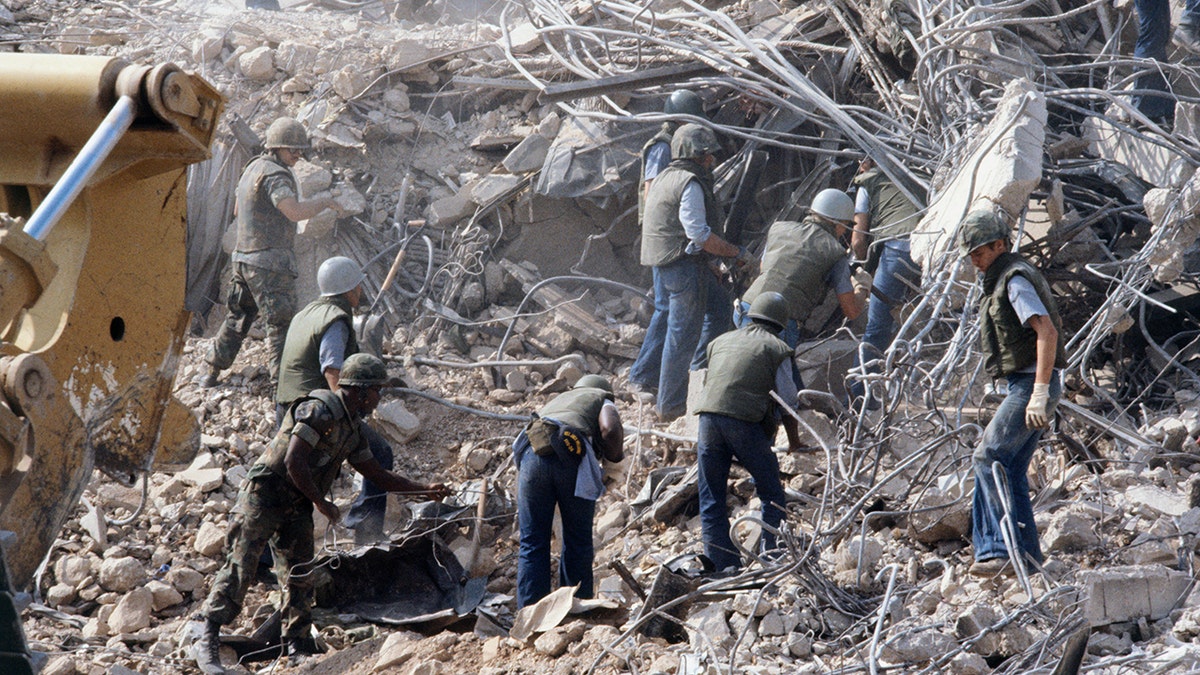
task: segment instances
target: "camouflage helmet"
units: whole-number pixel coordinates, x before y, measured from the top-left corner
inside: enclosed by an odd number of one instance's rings
[[[698,117],[704,117],[705,113],[703,107],[703,102],[699,95],[687,89],[682,89],[674,92],[669,96],[664,106],[663,112],[667,114],[678,115],[690,115]]]
[[[595,388],[603,390],[609,394],[613,394],[613,389],[610,382],[602,376],[594,374],[589,374],[581,377],[574,386],[574,388]]]
[[[274,121],[268,128],[266,132],[264,147],[268,149],[286,148],[303,150],[311,147],[305,128],[297,121],[289,117],[283,117]]]
[[[1001,239],[1007,240],[1009,236],[1009,226],[990,208],[977,208],[969,212],[962,221],[959,228],[959,251],[962,256],[966,256],[979,247]]]
[[[775,325],[780,329],[784,328],[788,319],[787,303],[780,293],[773,291],[767,291],[759,294],[752,302],[747,313],[748,317],[768,322]]]
[[[714,131],[698,124],[690,123],[682,126],[673,134],[671,145],[672,159],[694,159],[713,154],[720,150]]]
[[[355,353],[346,358],[341,369],[339,379],[339,386],[354,387],[373,387],[382,385],[389,379],[384,363],[376,356],[365,353]]]

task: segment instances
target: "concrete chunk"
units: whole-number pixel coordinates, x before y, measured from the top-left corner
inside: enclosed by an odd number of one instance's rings
[[[548,153],[550,145],[550,140],[539,134],[534,134],[521,141],[503,160],[504,167],[513,174],[517,174],[540,169]]]
[[[1080,576],[1084,594],[1084,615],[1090,626],[1100,626],[1144,617],[1152,621],[1166,617],[1184,595],[1191,581],[1188,574],[1159,565],[1145,566],[1126,566],[1082,572]]]

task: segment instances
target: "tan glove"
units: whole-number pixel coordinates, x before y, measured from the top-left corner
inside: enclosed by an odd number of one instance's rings
[[[1027,426],[1032,429],[1043,429],[1047,427],[1054,409],[1049,400],[1049,384],[1035,383],[1031,397],[1025,411],[1025,421]]]

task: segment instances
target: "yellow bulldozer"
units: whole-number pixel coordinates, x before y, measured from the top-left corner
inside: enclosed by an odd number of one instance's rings
[[[0,54],[0,545],[0,673],[34,673],[33,659],[21,631],[18,597],[27,589],[96,468],[128,483],[158,468],[186,465],[199,446],[198,421],[171,393],[191,315],[183,308],[187,270],[186,167],[207,158],[224,99],[209,83],[170,64],[134,65],[112,57]]]

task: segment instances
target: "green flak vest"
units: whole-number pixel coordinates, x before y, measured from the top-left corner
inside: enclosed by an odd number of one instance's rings
[[[789,318],[803,321],[824,299],[828,290],[826,278],[831,268],[846,255],[846,250],[832,233],[810,216],[802,222],[788,221],[776,221],[769,230],[762,262],[762,272],[743,295],[743,302],[751,303],[759,294],[769,291],[779,292],[787,302]]]
[[[640,166],[637,183],[638,211],[638,220],[639,224],[643,222],[645,207],[646,196],[644,188],[647,158],[651,148],[658,143],[665,143],[669,148],[672,138],[675,124],[666,121],[656,134],[643,146],[640,156]]]
[[[284,175],[295,184],[294,177],[289,168],[279,162],[271,154],[264,154],[253,159],[246,167],[239,181],[236,194],[237,210],[237,250],[246,253],[274,248],[292,250],[297,226],[279,211],[271,201],[270,196],[261,188],[267,178],[274,175]]]
[[[912,232],[919,223],[919,212],[917,208],[893,182],[876,167],[862,174],[857,175],[853,180],[854,184],[867,190],[870,202],[869,219],[871,233],[876,239],[901,237]]]
[[[317,399],[328,407],[336,421],[332,428],[323,436],[309,457],[313,481],[320,495],[327,495],[344,461],[364,443],[361,427],[365,423],[351,417],[341,398],[337,393],[322,389],[314,391],[293,403],[286,414],[280,428],[261,457],[256,461],[256,466],[262,466],[283,478],[291,485],[285,462],[287,449],[296,423],[293,415],[297,405],[304,400]],[[261,475],[261,469],[257,471],[252,467],[250,475]]]
[[[1039,270],[1019,255],[1007,251],[997,257],[984,275],[983,292],[979,307],[980,325],[980,340],[985,359],[985,367],[992,378],[1001,378],[1037,363],[1036,330],[1021,323],[1008,298],[1007,287],[1009,280],[1016,275],[1022,275],[1032,284],[1058,333],[1054,368],[1065,368],[1067,364],[1062,325],[1052,290]]]
[[[679,218],[679,209],[684,189],[691,180],[696,179],[703,189],[707,223],[712,232],[719,235],[723,217],[712,190],[712,174],[690,159],[676,159],[654,179],[648,192],[643,224],[641,251],[641,264],[645,266],[663,266],[679,260],[685,255],[689,240]]]
[[[612,396],[600,388],[584,387],[577,389],[573,389],[563,393],[553,399],[538,411],[538,416],[544,418],[549,417],[587,435],[597,450],[601,448],[601,433],[599,416],[605,402]]]
[[[704,386],[696,412],[720,414],[756,424],[764,421],[774,408],[774,402],[768,393],[775,388],[775,377],[780,365],[792,357],[792,349],[780,338],[762,325],[751,324],[743,328],[721,335],[710,343],[708,350],[708,367]]]
[[[317,298],[294,316],[287,332],[280,362],[276,399],[277,403],[287,405],[314,390],[327,388],[328,384],[320,366],[320,347],[322,336],[336,322],[341,321],[346,324],[349,333],[343,356],[348,356],[359,351],[353,326],[352,309],[348,300],[341,296]]]

